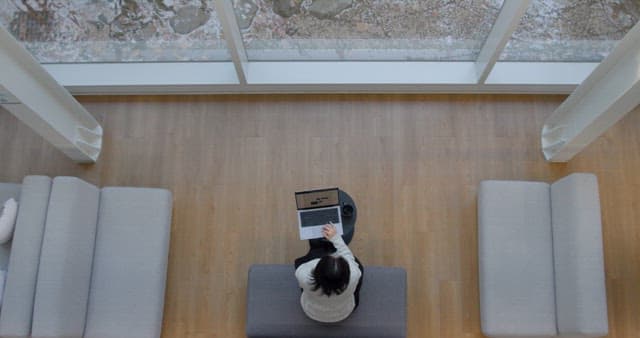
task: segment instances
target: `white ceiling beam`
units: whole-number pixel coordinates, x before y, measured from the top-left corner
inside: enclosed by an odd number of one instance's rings
[[[568,161],[618,121],[626,114],[640,104],[640,23],[637,23],[617,45],[614,49],[601,63],[576,89],[546,120],[542,130],[541,141],[542,149],[546,160],[554,162],[564,162]]]
[[[3,107],[68,156],[78,162],[91,163],[96,161],[100,153],[102,141],[102,128],[92,115],[81,106],[66,89],[60,85],[56,81],[12,35],[0,26],[0,64],[2,68],[0,72],[0,103]]]
[[[240,84],[243,85],[247,83],[248,64],[248,60],[240,29],[236,19],[235,12],[233,7],[232,0],[215,0],[215,6],[222,28],[222,32],[231,56],[236,72]]]
[[[532,0],[505,0],[501,10],[481,50],[475,63],[477,78],[477,83],[484,84],[499,58],[501,53],[514,32],[530,4]]]

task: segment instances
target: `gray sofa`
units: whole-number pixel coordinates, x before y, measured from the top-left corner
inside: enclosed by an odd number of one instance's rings
[[[246,333],[248,337],[365,337],[369,338],[382,337],[406,337],[406,271],[402,268],[365,266],[362,287],[360,291],[360,303],[357,309],[346,319],[338,323],[326,324],[311,320],[304,313],[300,305],[300,293],[293,265],[264,264],[250,266],[248,279]]]
[[[3,304],[0,313],[0,337],[160,337],[161,333],[172,208],[172,197],[169,191],[162,189],[118,187],[107,187],[100,189],[75,177],[64,177],[26,176],[21,185],[0,183],[0,197],[13,196],[19,200],[19,210],[13,240],[1,253],[8,256],[8,272]]]
[[[550,337],[554,336],[577,337],[596,337],[608,335],[608,325],[600,208],[597,180],[593,174],[571,174],[550,185],[543,182],[505,181],[481,181],[478,197],[479,282],[481,327],[484,335],[492,337]]]

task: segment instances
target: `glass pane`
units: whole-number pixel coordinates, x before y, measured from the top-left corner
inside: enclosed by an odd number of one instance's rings
[[[226,44],[221,38],[221,27],[214,8],[214,1],[138,0],[0,0],[0,23],[16,37],[42,63],[136,62],[173,61],[217,61],[230,60],[230,56],[226,48]]]
[[[234,0],[234,5],[249,59],[254,61],[283,60],[429,60],[462,61],[475,60],[502,6],[503,0],[307,0]]]
[[[534,0],[507,45],[501,56],[501,60],[514,61],[570,61],[583,62],[600,61],[607,56],[617,42],[630,30],[640,17],[640,0]]]

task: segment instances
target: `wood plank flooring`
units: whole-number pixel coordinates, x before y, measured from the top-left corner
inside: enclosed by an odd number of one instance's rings
[[[356,200],[359,213],[352,249],[365,265],[398,265],[408,270],[408,320],[410,337],[480,337],[477,281],[476,194],[478,183],[484,179],[514,179],[551,181],[573,172],[593,172],[598,176],[601,194],[610,328],[610,337],[640,337],[640,210],[640,108],[631,113],[568,164],[545,163],[540,151],[539,136],[544,119],[565,99],[561,96],[487,95],[256,95],[248,96],[134,96],[77,98],[101,121],[105,131],[103,153],[96,165],[75,165],[5,111],[0,109],[0,181],[19,182],[25,174],[76,175],[101,186],[114,185],[165,187],[174,192],[174,209],[163,330],[163,337],[244,337],[247,270],[252,263],[288,263],[305,252],[305,243],[297,239],[293,192],[301,189],[340,186]]]

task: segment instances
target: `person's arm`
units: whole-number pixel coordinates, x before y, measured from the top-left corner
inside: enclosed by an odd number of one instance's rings
[[[299,266],[295,271],[295,276],[298,281],[299,287],[303,289],[307,289],[311,284],[312,280],[311,273],[317,263],[317,259],[305,263]]]
[[[323,233],[326,239],[330,241],[334,246],[337,250],[335,254],[342,256],[350,260],[355,261],[354,255],[348,247],[341,236],[337,234],[337,230],[333,224],[328,224],[323,227]]]

